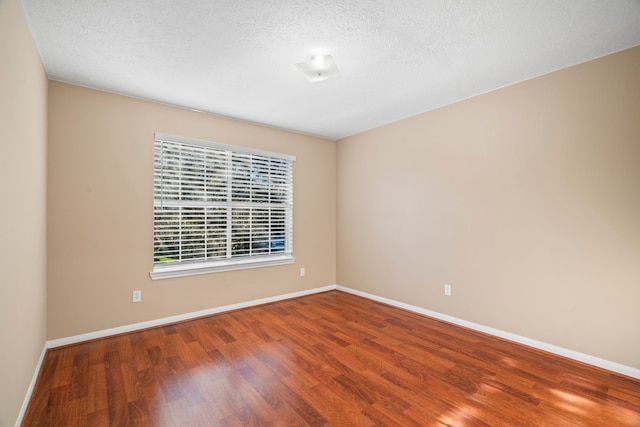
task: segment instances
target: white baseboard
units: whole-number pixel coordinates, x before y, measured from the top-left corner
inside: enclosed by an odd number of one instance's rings
[[[625,375],[633,378],[640,379],[640,369],[635,368],[589,355],[529,338],[515,334],[461,319],[430,310],[353,289],[337,285],[335,289],[396,307],[451,323],[511,341],[561,356],[617,373]]]
[[[20,411],[16,421],[15,427],[20,427],[32,395],[38,377],[42,367],[43,360],[48,349],[74,344],[86,341],[120,334],[178,322],[230,311],[299,297],[334,290],[336,289],[336,285],[328,285],[328,286],[270,297],[189,313],[133,324],[53,340],[46,341],[38,361],[30,384],[28,388]]]
[[[313,294],[334,290],[338,290],[372,300],[475,330],[548,352],[634,378],[640,379],[640,369],[631,367],[532,339],[497,329],[478,324],[419,307],[338,285],[328,286],[235,304],[138,323],[49,341],[44,345],[15,424],[16,427],[20,426],[24,417],[39,375],[45,355],[48,349],[90,340],[177,322],[220,313]]]
[[[48,348],[54,348],[78,343],[91,340],[135,331],[169,324],[225,312],[299,297],[332,290],[336,290],[336,285],[328,285],[328,286],[290,293],[282,295],[254,300],[193,312],[137,323],[68,337],[47,341]]]
[[[25,414],[37,381],[44,359],[46,353],[48,349],[47,343],[45,342],[40,356],[37,362],[33,376],[25,395],[22,406],[18,415],[15,425],[15,427],[20,427]]]
[[[69,345],[86,341],[178,322],[230,311],[333,290],[338,290],[444,321],[545,351],[610,371],[625,375],[633,378],[640,379],[640,369],[635,368],[533,339],[479,324],[430,310],[338,285],[330,285],[322,287],[234,304],[143,322],[47,341],[28,392],[29,398],[35,383],[46,349]],[[27,398],[21,411],[22,416],[28,402]]]
[[[330,285],[323,287],[244,302],[143,322],[47,341],[44,346],[38,361],[15,425],[17,427],[21,424],[36,383],[47,349],[81,342],[183,321],[225,312],[299,297],[334,290],[338,290],[444,321],[548,352],[633,378],[640,379],[640,369],[635,368],[550,344],[454,317],[430,310],[338,285]]]

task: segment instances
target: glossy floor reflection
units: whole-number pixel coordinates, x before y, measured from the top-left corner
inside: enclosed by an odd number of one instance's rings
[[[499,339],[337,291],[332,291],[48,351],[23,426],[63,425],[92,426],[265,426],[357,426],[390,425],[409,426],[525,425],[538,426],[640,426],[640,382]]]

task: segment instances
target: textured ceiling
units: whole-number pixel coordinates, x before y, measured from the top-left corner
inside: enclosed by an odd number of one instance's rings
[[[47,74],[53,79],[334,139],[338,139],[479,94],[640,44],[640,0],[263,0],[21,0]],[[309,84],[294,65],[322,52],[332,54],[341,73],[337,78]]]

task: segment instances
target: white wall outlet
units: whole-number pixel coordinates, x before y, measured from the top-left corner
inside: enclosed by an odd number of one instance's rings
[[[452,294],[452,288],[450,284],[444,284],[444,295],[447,296],[451,296]]]
[[[304,268],[300,268],[300,276],[303,277],[305,276],[306,272],[305,273],[305,268],[303,267]]]
[[[134,290],[132,294],[132,302],[136,303],[137,302],[141,302],[141,290]]]

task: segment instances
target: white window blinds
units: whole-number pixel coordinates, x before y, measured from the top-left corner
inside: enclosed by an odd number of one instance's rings
[[[160,134],[156,134],[154,149],[154,272],[159,279],[165,274],[183,276],[185,270],[193,270],[192,274],[245,267],[268,265],[292,258],[292,202],[293,156],[286,155]],[[171,274],[180,270],[183,274]]]

